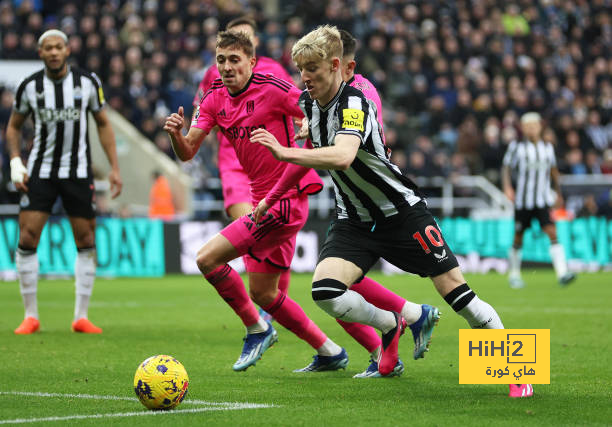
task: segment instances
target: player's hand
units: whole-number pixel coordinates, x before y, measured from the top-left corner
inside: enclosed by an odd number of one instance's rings
[[[178,109],[177,113],[173,113],[169,116],[166,117],[165,124],[163,129],[171,135],[175,135],[179,134],[182,130],[185,124],[184,115],[184,110],[181,105]]]
[[[22,161],[20,157],[14,157],[10,162],[11,181],[12,181],[18,191],[28,192],[27,182],[29,181],[29,178],[26,167],[24,166]]]
[[[296,122],[300,127],[300,131],[296,134],[295,139],[304,139],[308,137],[309,135],[308,123],[308,119],[305,117],[301,119],[301,123]]]
[[[254,143],[258,143],[262,145],[268,149],[277,160],[281,160],[281,152],[284,147],[280,144],[276,138],[267,130],[262,128],[259,128],[254,130],[251,134],[250,142]]]
[[[110,175],[109,173],[108,179],[110,184],[111,194],[112,199],[115,199],[121,193],[122,189],[122,180],[120,176],[120,174],[118,170],[111,170]]]
[[[267,203],[265,198],[263,198],[254,209],[252,213],[253,219],[256,225],[257,224],[258,224],[260,220],[266,213],[269,208],[269,206]]]
[[[504,193],[508,199],[510,199],[513,203],[515,200],[515,193],[513,188],[509,188],[509,187],[504,189]]]

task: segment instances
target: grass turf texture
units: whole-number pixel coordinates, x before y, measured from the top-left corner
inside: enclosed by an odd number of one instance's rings
[[[310,275],[292,275],[291,295],[332,339],[347,349],[351,361],[346,371],[300,374],[290,372],[309,363],[315,351],[276,323],[280,341],[265,353],[262,360],[245,372],[233,372],[231,366],[240,353],[244,331],[237,317],[201,277],[170,276],[158,279],[98,279],[90,309],[90,319],[105,330],[101,336],[70,333],[75,289],[71,280],[42,280],[39,285],[39,307],[42,332],[27,337],[12,334],[24,315],[17,282],[0,283],[0,350],[5,364],[0,380],[0,425],[6,420],[105,414],[104,418],[59,420],[55,425],[146,425],[162,423],[170,425],[475,425],[609,425],[612,421],[612,367],[609,354],[612,343],[609,327],[612,323],[612,279],[610,273],[582,274],[569,288],[559,288],[550,269],[523,273],[528,286],[521,290],[510,289],[504,276],[493,274],[468,276],[468,283],[485,300],[495,306],[507,328],[551,328],[551,385],[535,385],[535,396],[530,399],[509,399],[506,385],[458,385],[458,329],[468,327],[437,294],[428,280],[407,276],[371,276],[414,302],[435,304],[444,314],[434,334],[431,350],[423,360],[412,361],[413,344],[409,330],[400,342],[400,353],[407,367],[402,378],[380,379],[352,379],[353,375],[366,369],[369,355],[328,316],[313,303],[310,296]],[[185,365],[191,381],[186,401],[170,414],[108,418],[109,414],[148,412],[138,401],[10,395],[2,392],[34,392],[134,397],[132,382],[137,365],[148,356],[170,353]],[[195,399],[213,402],[244,402],[276,405],[271,408],[187,413],[198,406],[188,402]]]

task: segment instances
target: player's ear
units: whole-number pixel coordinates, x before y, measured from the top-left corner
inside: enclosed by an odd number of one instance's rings
[[[333,57],[331,61],[331,71],[334,72],[338,71],[341,65],[341,60],[337,57]]]
[[[356,61],[354,60],[350,60],[347,65],[348,71],[353,72],[356,66]]]
[[[256,56],[252,56],[250,59],[250,64],[252,69],[255,65],[257,60],[256,57]]]

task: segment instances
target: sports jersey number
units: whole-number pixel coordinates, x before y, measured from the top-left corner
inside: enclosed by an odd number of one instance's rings
[[[442,247],[444,244],[443,238],[437,228],[432,225],[428,225],[425,229],[425,235],[433,247]],[[431,250],[426,242],[420,232],[415,232],[412,237],[417,240],[426,254],[430,254]]]

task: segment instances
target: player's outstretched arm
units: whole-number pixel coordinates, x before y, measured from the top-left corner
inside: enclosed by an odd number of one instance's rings
[[[203,130],[194,126],[191,127],[187,135],[183,135],[182,130],[185,124],[183,107],[181,106],[176,113],[173,113],[167,117],[163,128],[170,136],[172,146],[178,158],[183,161],[187,161],[193,158],[199,149],[199,148],[207,133]]]
[[[340,134],[335,137],[333,146],[317,148],[313,150],[294,147],[286,147],[280,144],[276,138],[269,132],[261,127],[252,132],[250,142],[258,143],[268,148],[273,155],[278,160],[318,169],[345,170],[349,168],[355,158],[361,142],[357,136],[346,134]]]
[[[7,149],[10,159],[11,179],[17,190],[27,192],[28,190],[27,184],[29,177],[20,156],[20,132],[26,116],[13,110],[10,116],[6,129]]]
[[[105,110],[100,110],[94,113],[94,118],[96,122],[101,144],[104,150],[111,167],[111,170],[108,177],[111,188],[111,197],[114,199],[122,192],[122,180],[120,174],[118,159],[116,149],[116,143],[113,129]]]

